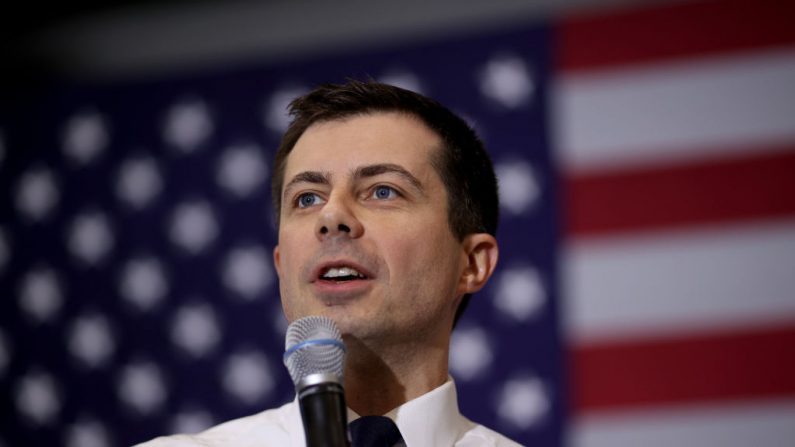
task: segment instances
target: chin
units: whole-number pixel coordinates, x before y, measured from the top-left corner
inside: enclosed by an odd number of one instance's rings
[[[365,338],[371,329],[368,324],[356,321],[348,315],[326,315],[334,321],[343,337],[344,340],[349,339],[361,339]]]

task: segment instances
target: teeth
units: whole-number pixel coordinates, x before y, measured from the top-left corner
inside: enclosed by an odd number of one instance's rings
[[[360,273],[354,269],[349,267],[341,267],[339,268],[331,268],[322,275],[323,278],[334,278],[341,277],[356,276],[360,278],[364,278],[364,275]]]

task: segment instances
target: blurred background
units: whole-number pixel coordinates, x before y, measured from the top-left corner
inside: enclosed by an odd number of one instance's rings
[[[124,447],[163,434],[194,431],[290,401],[294,390],[281,360],[285,328],[270,254],[275,241],[268,189],[272,155],[288,122],[286,103],[318,83],[368,77],[428,94],[464,116],[480,133],[493,156],[501,187],[500,266],[488,287],[476,296],[454,335],[450,362],[463,413],[529,446],[784,446],[795,440],[795,9],[790,2],[772,0],[644,1],[452,1],[128,1],[112,3],[83,0],[4,11],[1,23],[0,144],[0,446]]]

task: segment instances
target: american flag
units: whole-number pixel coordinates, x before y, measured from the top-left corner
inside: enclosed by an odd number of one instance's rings
[[[285,325],[270,257],[275,238],[268,190],[271,158],[288,121],[285,105],[318,83],[370,77],[427,94],[464,116],[480,133],[493,156],[501,187],[500,265],[488,288],[476,295],[454,334],[450,363],[464,414],[527,445],[618,446],[784,446],[795,440],[795,29],[793,4],[779,1],[710,0],[666,3],[568,15],[533,23],[269,65],[102,83],[59,82],[31,91],[9,91],[0,114],[0,446],[122,447],[167,433],[190,432],[291,401],[294,387],[281,363]]]

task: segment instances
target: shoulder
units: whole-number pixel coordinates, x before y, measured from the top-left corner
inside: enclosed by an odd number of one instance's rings
[[[133,447],[245,447],[290,446],[290,432],[289,415],[292,402],[279,408],[267,410],[257,414],[225,422],[194,435],[176,435],[160,437]]]
[[[455,445],[457,447],[522,447],[520,444],[501,434],[487,427],[475,423],[468,420],[467,429],[463,435]]]

